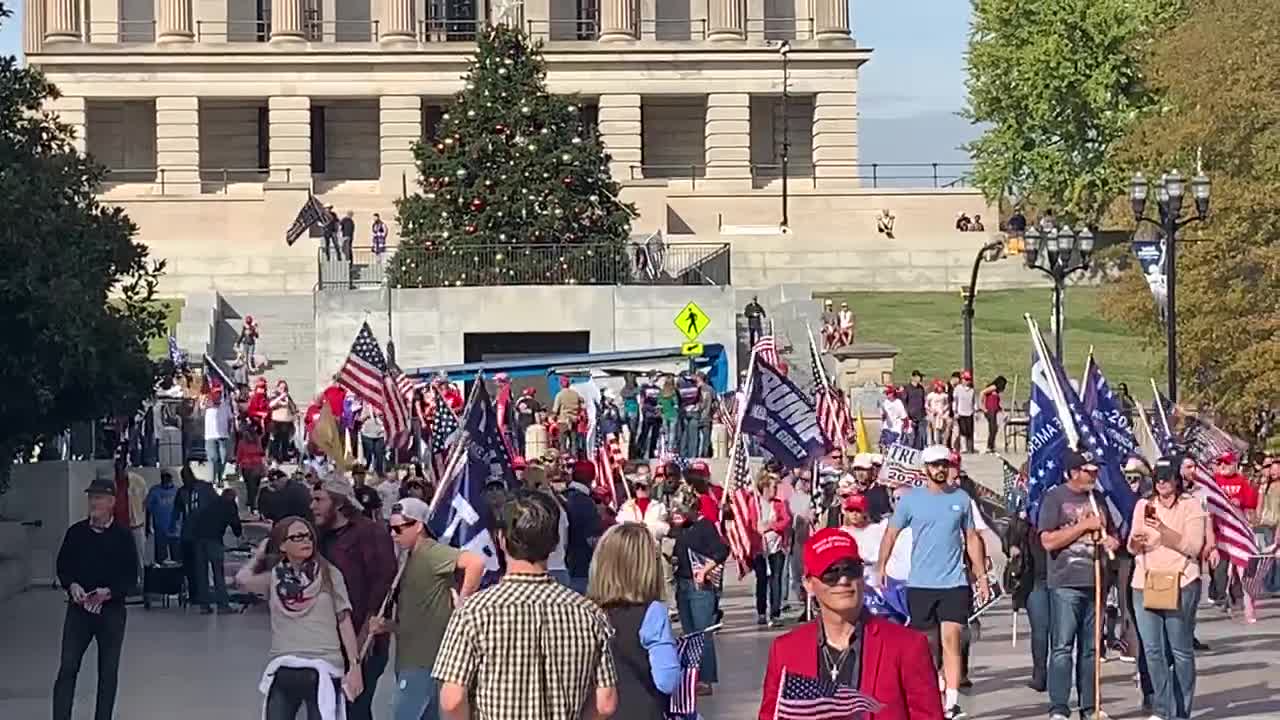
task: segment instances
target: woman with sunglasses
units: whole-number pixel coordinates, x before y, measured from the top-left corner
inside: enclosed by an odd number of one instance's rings
[[[361,694],[363,687],[357,643],[351,619],[351,605],[343,575],[316,552],[316,529],[300,516],[281,518],[255,555],[236,575],[237,586],[267,596],[271,622],[271,655],[258,689],[266,696],[263,720],[293,720],[301,707],[305,707],[307,720],[331,717],[345,706],[344,691],[349,699]]]
[[[1133,603],[1146,666],[1152,683],[1152,694],[1149,701],[1152,718],[1159,720],[1186,720],[1191,714],[1196,678],[1193,636],[1201,579],[1200,556],[1206,541],[1207,514],[1201,503],[1186,491],[1177,459],[1163,458],[1156,463],[1153,497],[1137,501],[1127,548],[1134,554]],[[1147,608],[1148,573],[1173,573],[1177,577],[1178,591],[1174,610]]]

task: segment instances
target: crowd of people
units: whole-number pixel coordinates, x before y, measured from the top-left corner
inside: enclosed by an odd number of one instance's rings
[[[884,390],[885,397],[881,404],[881,445],[900,444],[922,450],[927,444],[938,444],[967,453],[975,452],[975,419],[980,413],[986,422],[986,453],[995,453],[1001,415],[1005,410],[1003,399],[1009,382],[1001,374],[979,390],[975,387],[972,371],[954,371],[946,382],[937,377],[926,387],[921,370],[912,370],[909,385],[887,384]]]

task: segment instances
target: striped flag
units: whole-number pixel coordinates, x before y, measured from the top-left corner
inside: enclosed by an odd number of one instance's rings
[[[689,554],[691,569],[695,574],[709,568],[705,577],[706,586],[719,587],[723,579],[723,566],[717,564],[709,558],[690,549]]]
[[[1275,562],[1274,547],[1267,557],[1252,558],[1244,574],[1243,588],[1246,595],[1254,600],[1264,597],[1266,590],[1266,580],[1273,570]]]
[[[768,336],[762,336],[755,344],[752,349],[752,353],[759,356],[759,358],[774,367],[779,367],[780,363],[780,358],[776,342],[774,336],[770,335]]]
[[[442,393],[434,391],[434,410],[431,414],[431,461],[434,474],[437,479],[443,478],[443,472],[455,439],[460,434],[460,424],[457,417],[444,398]]]
[[[700,631],[687,634],[677,639],[677,650],[682,672],[680,681],[671,696],[668,711],[671,716],[693,716],[696,712],[696,688],[700,666],[705,649],[706,633]]]
[[[879,712],[883,706],[877,700],[850,687],[790,673],[783,669],[783,680],[774,715],[775,720],[847,720]]]
[[[621,504],[616,488],[618,482],[623,476],[622,469],[624,462],[619,440],[615,433],[608,433],[597,443],[597,447],[592,460],[596,468],[595,481],[596,486],[607,491],[610,507],[616,510]]]
[[[1247,569],[1252,558],[1259,554],[1254,533],[1242,511],[1231,502],[1206,467],[1206,463],[1215,459],[1216,448],[1207,443],[1199,449],[1192,447],[1189,457],[1196,463],[1195,484],[1191,491],[1205,506],[1213,520],[1218,550],[1234,564],[1243,569]],[[1173,451],[1179,444],[1180,438],[1172,432],[1175,425],[1173,418],[1181,413],[1179,409],[1169,406],[1169,401],[1156,392],[1155,416],[1149,424],[1155,445],[1165,452]]]
[[[327,213],[326,208],[314,195],[310,195],[302,207],[291,225],[287,230],[285,236],[287,244],[291,246],[314,225],[321,223]]]
[[[1026,507],[1026,478],[1020,470],[1001,455],[1003,480],[1003,503],[1006,511],[1011,515]]]
[[[337,384],[353,393],[381,413],[385,421],[387,435],[394,438],[407,435],[409,427],[409,410],[408,403],[397,387],[395,374],[388,366],[382,351],[367,322],[362,324],[348,356],[337,375]]]
[[[853,429],[853,424],[847,399],[841,391],[828,381],[811,330],[808,335],[810,351],[811,368],[814,381],[813,391],[818,423],[826,439],[828,448],[837,448],[843,451],[848,447]]]
[[[730,501],[722,505],[722,510],[732,507],[733,521],[725,530],[731,553],[739,565],[740,577],[745,576],[751,565],[751,559],[761,551],[763,540],[758,530],[759,516],[757,494],[750,480],[750,462],[746,446],[746,438],[740,436],[734,445],[730,459],[728,491]]]

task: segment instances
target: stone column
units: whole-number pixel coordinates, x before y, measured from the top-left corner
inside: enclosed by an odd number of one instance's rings
[[[305,18],[305,0],[272,0],[272,12],[270,42],[274,44],[304,42],[306,38],[304,30]]]
[[[611,159],[609,166],[610,172],[616,181],[625,182],[632,179],[632,166],[639,166],[642,160],[641,96],[637,94],[603,94],[599,97],[598,114],[599,126],[598,131],[602,142]],[[635,170],[635,179],[641,178],[640,171]]]
[[[25,54],[36,54],[42,51],[46,29],[46,0],[27,0],[24,18],[24,41],[23,45]]]
[[[189,43],[194,41],[193,23],[192,0],[157,0],[155,14],[157,20],[156,29],[156,40],[157,44]]]
[[[814,97],[813,143],[812,152],[815,181],[826,178],[828,187],[833,181],[839,181],[843,184],[856,184],[857,140],[857,113],[856,94],[852,92],[818,92]]]
[[[712,93],[707,96],[705,135],[706,176],[708,180],[717,179],[750,181],[750,95],[746,93]]]
[[[311,183],[311,104],[309,96],[275,96],[268,99],[269,150],[269,182]]]
[[[638,12],[632,0],[600,0],[601,21],[599,43],[632,41],[638,38]]]
[[[708,36],[707,41],[736,41],[745,39],[746,17],[746,0],[709,0]]]
[[[849,0],[814,0],[814,37],[818,40],[850,40],[849,7]]]
[[[380,42],[384,44],[414,43],[416,39],[416,28],[414,6],[414,0],[382,0],[382,20],[379,28]]]
[[[63,96],[55,99],[47,99],[44,104],[45,109],[56,115],[60,121],[70,126],[74,134],[73,145],[78,152],[84,153],[86,149],[87,103],[85,97],[75,97]]]
[[[199,127],[199,99],[193,96],[159,97],[155,98],[156,162],[159,175],[157,182],[163,182],[163,190],[166,195],[198,195],[201,191],[199,170],[200,158]]]
[[[412,148],[413,144],[421,139],[423,130],[422,121],[422,99],[418,96],[383,96],[379,98],[380,112],[380,185],[384,196],[400,196],[402,187],[407,187],[411,193],[417,188],[417,174]]]
[[[46,12],[46,26],[44,38],[45,43],[74,42],[81,42],[81,19],[80,6],[78,0],[46,0],[45,6]]]

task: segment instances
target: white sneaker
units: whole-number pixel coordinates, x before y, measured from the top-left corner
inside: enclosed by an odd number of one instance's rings
[[[1049,720],[1071,720],[1067,716],[1059,713],[1055,713],[1050,716]]]

